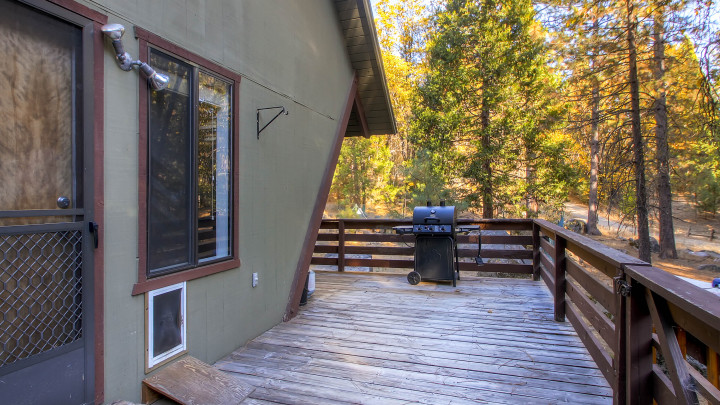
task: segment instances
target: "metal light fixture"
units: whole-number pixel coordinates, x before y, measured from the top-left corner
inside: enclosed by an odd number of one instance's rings
[[[120,68],[125,71],[129,71],[136,67],[146,75],[148,82],[154,90],[161,90],[166,88],[169,82],[169,77],[165,75],[157,73],[153,68],[146,63],[139,60],[134,60],[129,53],[124,50],[124,47],[121,39],[125,31],[124,25],[118,24],[105,24],[101,29],[104,35],[111,39],[116,55],[116,59]]]

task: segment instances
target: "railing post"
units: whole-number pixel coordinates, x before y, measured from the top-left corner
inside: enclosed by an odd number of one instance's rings
[[[679,327],[675,328],[676,337],[679,346],[684,359],[688,358],[687,357],[687,336],[685,330]]]
[[[345,223],[341,218],[338,222],[338,262],[337,266],[338,272],[344,272],[345,268]]]
[[[628,349],[627,344],[631,342],[626,335],[635,327],[627,315],[627,305],[628,297],[633,291],[621,287],[624,285],[630,285],[631,279],[626,280],[623,269],[618,269],[618,276],[614,278],[615,308],[614,318],[615,334],[615,341],[612,349],[614,353],[613,360],[613,369],[615,376],[613,395],[613,404],[626,404],[628,399],[627,392],[627,369],[631,365],[627,358]],[[638,289],[642,289],[642,286],[637,286]]]
[[[708,347],[707,352],[707,367],[708,379],[715,387],[720,389],[720,356],[712,349]]]
[[[614,363],[616,375],[616,383],[614,399],[615,404],[629,404],[650,405],[653,401],[653,395],[651,377],[654,354],[652,346],[652,321],[646,301],[645,292],[645,287],[621,271],[621,276],[616,280],[624,280],[630,287],[629,296],[623,296],[617,289],[618,285],[615,286],[617,295],[615,321],[617,351],[615,355]]]
[[[533,280],[536,281],[540,280],[540,227],[533,219],[532,226],[533,255]]]
[[[565,321],[565,312],[566,268],[566,253],[565,251],[567,243],[565,239],[557,232],[555,236],[554,273],[554,288],[555,292],[554,303],[554,317],[556,321],[563,322]]]

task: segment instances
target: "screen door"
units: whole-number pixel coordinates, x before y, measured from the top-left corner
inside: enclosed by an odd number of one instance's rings
[[[91,189],[92,173],[90,147],[91,134],[85,132],[84,79],[92,74],[83,47],[83,27],[56,16],[11,0],[0,0],[0,198],[0,397],[12,404],[37,403],[74,404],[92,402],[92,346],[88,344],[92,330],[89,325],[87,297],[92,297],[92,252],[97,231],[91,217],[92,200]]]

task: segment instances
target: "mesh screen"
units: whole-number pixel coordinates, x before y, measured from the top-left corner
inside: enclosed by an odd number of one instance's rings
[[[15,235],[0,235],[0,322],[0,367],[70,343],[82,338],[82,233],[78,230],[69,231]]]

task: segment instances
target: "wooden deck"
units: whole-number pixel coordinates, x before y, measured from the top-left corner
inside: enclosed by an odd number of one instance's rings
[[[452,403],[549,403],[566,402],[582,404],[612,403],[612,391],[570,324],[553,321],[553,298],[543,282],[520,279],[477,278],[464,275],[455,289],[449,284],[422,283],[416,286],[408,285],[404,275],[394,275],[318,272],[315,293],[294,319],[277,326],[217,363],[216,367],[236,375],[256,388],[243,403],[319,404],[324,403],[402,404],[411,403],[441,404]]]

